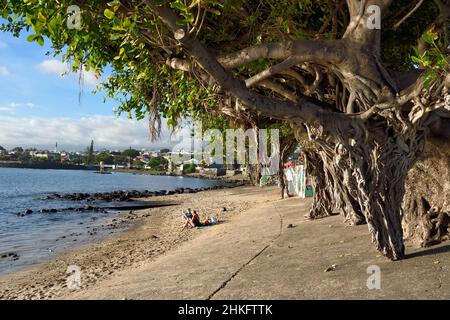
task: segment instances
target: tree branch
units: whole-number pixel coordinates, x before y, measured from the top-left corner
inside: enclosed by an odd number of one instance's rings
[[[419,0],[412,10],[407,13],[403,18],[394,25],[394,30],[396,29],[406,20],[421,6],[424,0]]]
[[[282,85],[278,83],[268,80],[264,80],[260,82],[259,82],[258,86],[271,90],[291,101],[296,102],[298,101],[298,96],[294,93],[288,90]]]
[[[146,5],[159,17],[174,34],[175,38],[185,47],[192,57],[196,59],[200,66],[216,80],[223,89],[231,93],[238,99],[255,111],[260,112],[277,119],[309,122],[316,121],[322,122],[326,119],[332,119],[331,112],[320,106],[312,102],[305,97],[299,99],[297,103],[272,99],[249,90],[245,85],[245,83],[233,77],[218,61],[213,54],[206,50],[198,40],[190,37],[185,29],[176,24],[179,19],[172,10],[165,6],[160,6],[156,4],[154,0],[145,0]]]
[[[342,45],[337,40],[295,40],[297,41],[269,43],[246,48],[233,53],[227,54],[217,57],[218,62],[226,69],[232,69],[261,59],[284,60],[294,57],[302,61],[307,61],[319,63],[337,63],[345,59],[345,55],[341,49]],[[168,65],[182,66],[182,70],[190,68],[191,62],[177,58],[168,59]]]
[[[267,69],[246,80],[246,86],[249,88],[254,86],[259,82],[288,69],[297,64],[300,62],[298,58],[294,57],[290,57],[286,59],[286,60]]]
[[[381,19],[382,14],[388,7],[393,0],[347,0],[347,4],[350,14],[350,22],[343,37],[344,38],[360,44],[365,47],[371,48],[379,56],[380,39],[381,31],[376,28],[371,28],[371,19]],[[381,16],[379,17],[374,16],[374,12],[369,11],[368,8],[379,8]]]
[[[281,76],[282,75],[288,76],[296,80],[301,83],[302,86],[305,87],[308,85],[306,80],[300,72],[291,69],[287,69],[280,72]]]

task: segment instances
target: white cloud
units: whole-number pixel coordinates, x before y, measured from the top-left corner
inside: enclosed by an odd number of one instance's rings
[[[15,110],[14,108],[10,107],[0,107],[0,112],[11,112]]]
[[[87,72],[83,67],[83,75],[82,79],[85,84],[92,86],[96,86],[100,84],[101,82],[99,78],[91,71]]]
[[[32,108],[35,107],[35,104],[30,102],[24,103],[19,103],[13,102],[9,104],[9,107],[13,108],[26,107]]]
[[[53,59],[49,60],[45,60],[36,66],[39,71],[46,74],[52,73],[61,76],[67,73],[69,73],[70,70],[68,65],[60,61]]]
[[[47,74],[55,74],[59,76],[70,75],[74,77],[79,75],[74,74],[68,64],[67,64],[55,59],[48,59],[50,60],[45,60],[35,67],[42,73]],[[92,71],[87,72],[83,67],[82,76],[82,82],[90,86],[96,86],[101,82]]]
[[[22,103],[12,102],[5,106],[0,106],[0,112],[7,112],[11,113],[15,111],[17,109],[22,107],[33,108],[36,106],[35,104],[30,102],[24,103]]]
[[[93,116],[76,119],[70,118],[24,118],[8,116],[0,116],[0,145],[7,147],[21,146],[28,147],[52,147],[57,141],[60,146],[67,148],[74,148],[83,149],[90,143],[91,139],[95,141],[96,148],[126,148],[130,147],[140,148],[144,147],[149,148],[158,148],[170,145],[169,131],[164,131],[159,141],[151,143],[149,136],[148,123],[144,121],[139,122],[122,118],[117,118],[113,116]]]
[[[8,76],[10,74],[9,70],[5,67],[4,66],[0,66],[0,76]]]

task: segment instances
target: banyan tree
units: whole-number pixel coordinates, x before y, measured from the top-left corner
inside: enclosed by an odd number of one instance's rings
[[[305,130],[319,157],[328,185],[334,185],[341,198],[346,219],[355,223],[366,222],[377,250],[392,260],[405,258],[405,251],[401,221],[406,176],[421,154],[432,126],[447,127],[449,114],[449,0],[424,1],[420,0],[316,0],[117,0],[108,2],[95,0],[73,1],[8,1],[2,0],[0,6],[3,17],[9,20],[1,29],[18,34],[28,30],[27,38],[40,44],[50,40],[55,54],[70,62],[74,69],[92,70],[100,75],[105,68],[110,74],[103,87],[108,96],[120,100],[119,112],[127,112],[139,119],[148,117],[157,130],[160,117],[168,119],[169,125],[175,126],[179,118],[205,112],[213,114],[223,112],[237,118],[247,110],[271,118],[289,123],[294,130]],[[322,207],[327,208],[329,197],[321,197]]]

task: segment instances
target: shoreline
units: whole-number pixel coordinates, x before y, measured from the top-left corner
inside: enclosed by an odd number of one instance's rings
[[[34,240],[46,239],[45,245],[24,242],[21,247],[14,246],[14,243],[5,243],[0,252],[0,276],[12,274],[50,260],[57,254],[61,254],[79,247],[105,238],[121,229],[128,229],[128,223],[133,217],[126,219],[121,219],[122,215],[132,212],[141,212],[148,209],[175,205],[168,197],[185,193],[191,195],[212,190],[230,189],[240,186],[243,182],[203,183],[192,181],[177,183],[187,187],[172,186],[164,190],[157,189],[153,191],[147,190],[139,191],[128,188],[123,190],[106,192],[72,193],[49,193],[39,198],[39,201],[50,201],[46,203],[38,203],[34,201],[21,210],[14,213],[19,219],[25,219],[24,224],[30,219],[38,220],[42,214],[47,219],[56,214],[64,220],[67,214],[67,221],[73,221],[72,215],[80,215],[79,222],[73,223],[71,227],[65,227],[64,223],[54,226],[50,224],[45,234],[40,234],[36,228]],[[64,205],[57,204],[60,200],[64,201]],[[86,216],[83,220],[81,215]],[[187,186],[192,184],[192,188]],[[139,201],[142,197],[144,201]]]
[[[242,175],[228,176],[215,176],[196,173],[188,174],[183,174],[179,175],[174,173],[159,172],[155,172],[138,169],[116,169],[112,170],[104,170],[108,173],[124,173],[140,175],[160,176],[181,177],[193,178],[207,180],[222,181],[228,183],[240,183],[249,184],[249,180],[247,176]],[[27,164],[10,164],[0,163],[0,168],[13,169],[21,169],[44,170],[64,170],[87,171],[95,172],[100,170],[98,165],[89,166],[81,165],[47,164],[35,164],[31,165]]]
[[[196,173],[186,174],[179,175],[174,173],[156,172],[149,171],[136,169],[118,169],[114,170],[107,171],[112,173],[116,172],[145,175],[158,176],[184,177],[208,180],[221,181],[229,183],[242,183],[246,184],[246,185],[250,183],[248,177],[243,175],[225,176],[215,176]]]
[[[30,215],[41,214],[57,214],[84,213],[101,215],[79,223],[76,232],[69,232],[59,235],[47,249],[51,254],[55,250],[60,253],[79,247],[78,243],[87,244],[106,237],[118,228],[117,223],[113,223],[109,228],[110,222],[117,222],[124,213],[174,206],[176,202],[167,200],[167,196],[182,194],[194,194],[214,190],[232,189],[241,186],[241,183],[229,183],[221,185],[195,188],[176,188],[168,190],[148,191],[139,191],[135,190],[92,193],[68,193],[47,195],[45,199],[56,201],[63,200],[75,204],[65,208],[46,208],[37,210],[33,207],[15,214],[23,218]],[[23,260],[22,254],[12,249],[0,252],[0,260],[4,265],[0,275],[6,275],[36,264],[30,261],[34,260],[40,263],[48,260],[47,253],[42,252],[42,248],[33,248],[34,253]],[[120,221],[120,225],[126,223],[126,221]]]
[[[235,196],[230,201],[227,196],[234,194],[240,194],[242,189],[255,187],[240,186],[236,187],[211,190],[194,193],[176,194],[140,199],[138,201],[151,201],[172,202],[174,206],[153,208],[142,210],[120,212],[111,222],[106,224],[105,228],[115,229],[115,233],[60,253],[46,261],[11,273],[0,275],[0,299],[49,299],[56,298],[63,293],[67,293],[66,283],[67,277],[67,267],[71,265],[80,265],[85,276],[84,286],[89,287],[119,271],[159,257],[184,242],[191,240],[202,231],[196,229],[192,229],[182,233],[179,232],[183,223],[180,212],[188,207],[198,210],[203,220],[210,215],[218,215],[223,220],[227,221],[247,208],[250,203]]]
[[[91,166],[79,165],[68,164],[54,163],[36,163],[30,164],[18,162],[0,162],[0,168],[19,169],[47,170],[72,170],[95,171],[100,169],[98,165]]]

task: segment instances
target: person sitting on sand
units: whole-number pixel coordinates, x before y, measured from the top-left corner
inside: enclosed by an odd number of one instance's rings
[[[188,208],[188,212],[184,213],[183,212],[183,217],[188,220],[192,219],[193,215],[191,208]]]
[[[199,227],[204,226],[209,224],[209,221],[202,222],[200,221],[200,217],[196,211],[194,210],[193,212],[193,216],[191,220],[193,226],[195,227]]]
[[[201,227],[211,225],[211,221],[210,223],[209,219],[204,221],[205,222],[201,222],[200,217],[195,209],[192,213],[191,209],[188,209],[188,213],[184,214],[184,218],[186,219],[186,222],[183,227],[182,230],[183,232],[189,225],[192,227]]]
[[[195,225],[193,221],[194,217],[194,213],[193,213],[191,208],[188,208],[188,211],[184,213],[183,212],[183,217],[185,220],[186,221],[182,229],[182,231],[186,229],[189,225],[193,227],[195,227]]]

